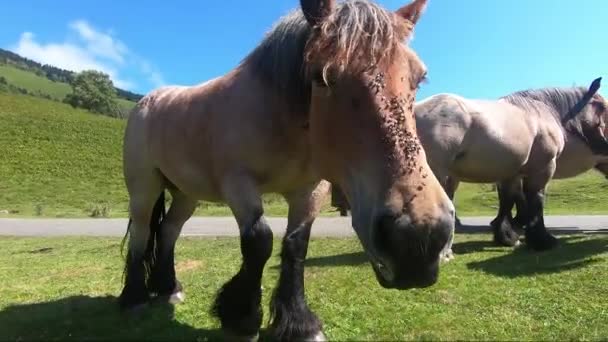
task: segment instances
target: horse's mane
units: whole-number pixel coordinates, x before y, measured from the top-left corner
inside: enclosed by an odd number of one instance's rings
[[[300,9],[297,9],[282,17],[266,35],[260,44],[242,61],[241,65],[249,66],[254,73],[281,95],[287,98],[295,106],[302,106],[307,109],[310,95],[310,82],[306,80],[304,72],[304,49],[311,32],[311,28]]]
[[[367,68],[382,63],[395,50],[395,44],[400,43],[411,29],[404,24],[398,25],[394,14],[367,0],[348,0],[337,5],[333,13],[314,31],[304,17],[301,9],[294,10],[280,19],[268,33],[259,45],[241,62],[241,66],[249,66],[254,73],[301,110],[308,108],[310,97],[311,82],[307,74],[306,57],[320,63],[323,70],[335,67],[352,70],[356,68]]]
[[[550,87],[548,88],[532,89],[515,92],[506,96],[502,97],[502,99],[529,112],[536,112],[550,110],[554,117],[561,122],[569,112],[583,98],[587,91],[586,87],[574,87],[568,88]]]

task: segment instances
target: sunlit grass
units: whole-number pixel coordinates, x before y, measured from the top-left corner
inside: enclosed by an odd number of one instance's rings
[[[608,236],[561,236],[559,249],[543,253],[535,253],[522,248],[515,250],[491,246],[489,235],[457,235],[454,249],[458,256],[453,262],[442,266],[438,283],[429,288],[404,291],[382,289],[377,283],[356,239],[327,238],[311,240],[306,271],[307,300],[322,320],[328,337],[332,340],[593,340],[608,338],[608,307],[605,300],[608,287]],[[119,238],[0,238],[0,324],[3,340],[79,340],[92,338],[107,340],[217,340],[219,324],[208,314],[215,292],[239,269],[240,253],[237,238],[179,239],[176,256],[177,271],[187,294],[186,302],[174,310],[157,304],[137,317],[125,317],[117,311],[115,296],[121,291],[122,261],[119,251]],[[280,240],[276,240],[263,280],[265,317],[268,318],[268,302],[278,274]]]

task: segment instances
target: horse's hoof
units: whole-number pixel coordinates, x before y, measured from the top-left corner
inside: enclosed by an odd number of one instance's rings
[[[538,233],[533,232],[526,234],[526,244],[531,248],[536,251],[544,251],[549,250],[557,246],[558,242],[557,238],[550,234],[551,233],[546,232]]]
[[[121,312],[126,312],[135,313],[140,311],[144,308],[148,306],[151,298],[147,292],[142,292],[124,291],[118,298],[118,304]]]
[[[322,331],[319,331],[311,335],[303,337],[292,337],[290,341],[307,342],[323,342],[328,340]],[[279,336],[273,336],[273,340],[276,340],[281,341],[286,339]]]
[[[322,331],[319,331],[318,333],[313,336],[313,337],[309,339],[305,339],[304,341],[318,342],[327,341],[327,340],[325,336]]]
[[[453,252],[450,248],[449,250],[441,254],[440,258],[441,262],[446,263],[454,259],[455,257]]]
[[[512,232],[496,235],[494,241],[498,246],[511,247],[515,247],[520,244],[519,237],[515,232],[511,231]]]
[[[148,302],[143,302],[145,303],[141,303],[128,306],[121,306],[121,312],[127,315],[132,316],[137,316],[141,314],[148,308],[149,304]]]
[[[185,300],[185,294],[183,291],[179,291],[165,297],[168,303],[175,305],[183,303]]]
[[[225,330],[223,331],[226,342],[227,341],[234,342],[257,342],[259,338],[259,333],[254,334],[256,335],[249,336],[241,335]]]

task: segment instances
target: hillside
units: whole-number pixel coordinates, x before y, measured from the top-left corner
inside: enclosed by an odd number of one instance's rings
[[[125,121],[92,114],[88,112],[74,109],[65,104],[29,96],[0,93],[0,147],[2,155],[0,163],[0,212],[10,211],[10,215],[75,217],[90,216],[126,216],[127,198],[122,176],[122,164],[121,149]],[[573,179],[554,181],[550,184],[547,200],[549,213],[574,213],[579,214],[608,213],[608,182],[594,171]],[[458,215],[495,215],[497,206],[497,197],[491,185],[462,184],[456,195]],[[284,201],[275,195],[265,195],[264,199],[267,215],[285,215],[287,211]],[[197,215],[230,215],[229,209],[219,204],[202,203],[197,211]],[[333,211],[325,210],[324,214],[334,215]]]
[[[9,51],[0,49],[0,91],[25,94],[61,102],[72,90],[69,83],[74,74],[73,72],[38,63],[22,57]],[[116,88],[118,97],[117,101],[122,113],[126,113],[134,107],[136,102],[143,96],[122,89]]]
[[[0,212],[9,211],[11,215],[26,216],[80,217],[85,216],[126,216],[127,198],[122,175],[122,141],[125,121],[106,117],[75,109],[68,105],[34,97],[0,92],[0,147],[2,154],[0,165]],[[197,213],[201,215],[229,214],[229,208],[211,203],[203,203]],[[286,214],[285,205],[275,196],[271,195],[264,198],[270,214]]]
[[[32,60],[26,58],[7,50],[0,49],[0,65],[7,65],[30,73],[53,82],[54,83],[65,84],[69,84],[72,78],[75,73],[71,71],[62,69],[49,65],[44,65]],[[119,98],[133,102],[137,102],[143,96],[126,90],[116,87],[117,94]],[[59,99],[62,100],[63,96]]]
[[[38,75],[32,72],[23,70],[9,65],[4,65],[0,64],[0,75],[6,79],[7,83],[27,90],[30,94],[38,96],[47,95],[57,101],[61,101],[72,91],[70,85],[66,83],[52,81],[44,77]]]

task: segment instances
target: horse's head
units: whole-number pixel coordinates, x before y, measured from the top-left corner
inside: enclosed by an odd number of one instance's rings
[[[410,35],[426,4],[426,0],[416,0],[395,12],[390,12],[376,5],[363,0],[351,0],[336,6],[334,0],[300,0],[306,18],[313,28],[305,49],[306,73],[313,82],[309,116],[313,159],[321,176],[342,188],[351,206],[354,227],[371,261],[379,282],[384,287],[401,289],[433,285],[437,278],[440,252],[453,234],[455,209],[427,164],[424,151],[417,136],[413,107],[416,91],[426,72],[424,64],[404,42]]]
[[[570,121],[568,123],[588,145],[594,154],[601,155],[608,155],[608,128],[606,125],[608,122],[608,103],[605,98],[598,93],[601,83],[601,78],[594,80],[582,99],[577,104],[573,109],[571,114],[566,118]]]

